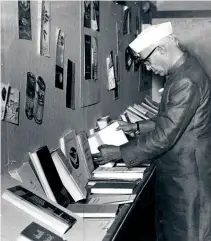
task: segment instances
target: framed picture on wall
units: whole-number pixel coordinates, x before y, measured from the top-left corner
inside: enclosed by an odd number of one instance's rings
[[[99,6],[99,1],[93,1],[92,4],[92,27],[91,25],[92,29],[92,30],[96,31],[100,31],[100,25],[99,21],[100,17]]]
[[[91,1],[84,1],[84,27],[89,28],[91,28]]]

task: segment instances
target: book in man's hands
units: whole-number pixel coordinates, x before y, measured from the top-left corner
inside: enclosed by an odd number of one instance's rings
[[[135,167],[131,168],[123,167],[113,167],[109,168],[103,167],[99,167],[93,171],[93,177],[97,178],[114,179],[119,179],[128,180],[126,179],[133,180],[141,179],[143,178],[143,174],[146,168],[144,167]]]
[[[53,161],[51,157],[51,153],[49,151],[47,146],[43,146],[37,151],[33,153],[29,153],[32,163],[41,183],[44,190],[48,198],[54,202],[56,202],[65,207],[69,204],[71,203],[71,198],[68,193],[63,184],[57,171]]]
[[[11,188],[9,188],[3,193],[2,197],[6,200],[11,203],[18,208],[24,211],[35,218],[53,229],[57,234],[62,235],[69,229],[73,226],[76,221],[76,219],[67,212],[63,211],[62,209],[40,197],[34,193],[18,185]]]
[[[91,189],[91,193],[98,194],[132,194],[134,192],[136,185],[137,184],[133,182],[129,183],[130,182],[126,183],[122,182],[123,183],[118,182],[114,183],[107,183],[106,181],[103,183],[96,183]]]
[[[74,201],[78,201],[86,198],[87,193],[86,189],[80,181],[75,170],[67,159],[59,147],[58,149],[51,153],[54,164],[55,165],[62,182],[66,189],[74,200]]]
[[[94,154],[99,153],[98,147],[103,144],[111,145],[120,146],[128,142],[128,140],[126,136],[122,130],[116,130],[119,125],[120,124],[116,121],[103,129],[97,132],[93,135],[88,138],[89,146],[90,144],[91,153]]]
[[[20,234],[17,240],[18,241],[64,241],[63,238],[60,237],[49,230],[34,222],[33,222],[27,226]]]
[[[74,171],[78,177],[82,185],[85,187],[87,183],[90,176],[90,175],[83,157],[82,156],[81,149],[80,151],[78,140],[76,135],[75,130],[70,130],[70,131],[66,133],[63,137],[60,138],[60,147],[65,156],[70,164],[74,170]],[[89,158],[89,166],[91,161]]]
[[[107,204],[106,205],[102,204],[103,205],[95,204],[82,204],[76,203],[74,204],[70,204],[68,207],[69,210],[79,216],[85,218],[112,218],[116,216],[118,209],[119,205]]]

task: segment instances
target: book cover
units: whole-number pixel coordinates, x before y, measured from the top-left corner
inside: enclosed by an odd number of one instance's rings
[[[20,92],[19,90],[14,88],[10,88],[8,99],[6,106],[5,121],[18,125],[19,123],[19,118],[20,100]]]
[[[77,204],[70,204],[68,207],[69,210],[74,213],[81,217],[86,218],[111,218],[116,216],[118,209],[119,205],[114,205],[110,204],[106,205],[92,204],[81,204],[75,203]]]
[[[60,147],[65,156],[70,164],[74,170],[74,173],[78,176],[78,180],[79,178],[81,184],[85,187],[88,181],[89,175],[85,165],[84,162],[83,158],[81,158],[80,152],[77,139],[76,134],[74,130],[70,130],[69,132],[62,137],[60,139]]]
[[[78,145],[79,147],[79,155],[82,157],[79,159],[82,159],[86,167],[88,173],[88,177],[90,178],[94,169],[94,165],[92,156],[88,141],[88,139],[86,135],[85,131],[82,131],[77,134]]]
[[[122,130],[116,130],[119,125],[119,123],[117,122],[115,122],[105,128],[95,133],[94,134],[94,135],[89,137],[88,140],[92,155],[99,152],[98,147],[103,144],[113,145],[120,146],[128,142],[128,140],[126,136]]]
[[[67,230],[73,226],[76,221],[76,219],[67,212],[66,212],[32,192],[18,185],[11,188],[9,188],[4,192],[2,197],[6,200],[11,203],[18,208],[21,209],[38,220],[39,220],[43,223],[49,226],[59,234],[63,235]]]
[[[63,241],[63,238],[60,237],[49,230],[34,222],[33,222],[27,226],[21,233],[18,238],[17,241],[27,241],[25,240],[34,241],[54,241]]]
[[[4,120],[5,116],[6,106],[8,100],[9,92],[10,87],[9,84],[5,84],[1,83],[1,120]]]
[[[29,153],[33,164],[41,182],[46,194],[49,199],[60,204],[61,205],[65,207],[71,202],[71,199],[67,191],[63,185],[55,166],[50,153],[47,146],[42,146],[38,151],[33,153]]]
[[[129,183],[123,183],[118,182],[114,183],[108,183],[105,181],[106,182],[96,183],[91,189],[91,193],[100,194],[132,194],[136,186],[136,183],[133,182]]]
[[[82,183],[80,181],[74,169],[63,153],[59,147],[58,149],[53,152],[52,154],[52,158],[62,182],[65,187],[71,196],[74,200],[74,201],[78,201],[86,198],[87,193],[86,189]]]

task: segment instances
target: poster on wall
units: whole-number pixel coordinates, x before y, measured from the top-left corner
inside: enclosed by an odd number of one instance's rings
[[[107,70],[108,86],[108,90],[112,90],[113,89],[116,87],[115,72],[114,68],[113,55],[113,51],[111,51],[109,55],[106,59]]]
[[[44,104],[46,87],[45,83],[42,77],[38,76],[37,79],[34,74],[30,72],[28,72],[27,75],[26,89],[25,108],[25,113],[28,119],[30,120],[34,119],[37,124],[42,124],[43,120],[44,110]]]
[[[91,40],[91,36],[87,35],[85,35],[84,44],[84,56],[85,64],[84,68],[85,74],[84,72],[85,78],[85,80],[91,79],[91,72],[92,56],[92,51]]]
[[[119,53],[121,46],[121,37],[122,39],[121,32],[121,27],[120,22],[116,22],[116,34],[117,48],[117,53]]]
[[[6,106],[5,117],[5,121],[10,123],[18,125],[19,123],[19,118],[20,100],[20,92],[19,90],[14,88],[10,88],[8,99]]]
[[[67,77],[66,94],[66,107],[68,108],[75,109],[75,63],[68,59],[67,68]]]
[[[28,0],[24,0],[20,1],[20,0],[18,2],[18,7],[19,25],[19,39],[33,40],[32,39],[31,21],[31,14],[30,5],[30,1]]]
[[[119,61],[119,57],[116,53],[115,58],[115,72],[116,82],[119,82],[120,80],[120,70]]]
[[[6,110],[6,106],[9,94],[10,89],[10,85],[9,84],[5,84],[1,83],[1,120],[4,120]]]
[[[92,63],[92,80],[96,81],[98,78],[98,51],[97,38],[93,37],[92,38],[92,61],[91,59]]]
[[[84,27],[89,28],[91,27],[91,1],[84,1]]]
[[[50,2],[48,1],[42,1],[41,19],[41,25],[40,48],[40,54],[41,56],[50,57]]]
[[[92,30],[96,31],[100,31],[99,20],[100,15],[99,8],[99,1],[93,1],[92,10],[93,8],[92,15]]]
[[[64,60],[64,31],[63,33],[60,29],[58,32],[57,38],[56,55],[56,68],[55,83],[55,87],[61,89],[63,89],[63,78]]]

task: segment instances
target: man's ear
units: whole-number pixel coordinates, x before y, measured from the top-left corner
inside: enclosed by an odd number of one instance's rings
[[[166,56],[167,54],[167,50],[165,46],[163,45],[159,46],[158,45],[157,49],[160,54]]]

